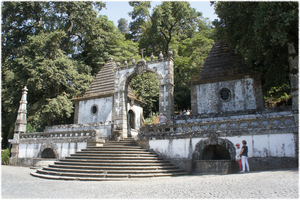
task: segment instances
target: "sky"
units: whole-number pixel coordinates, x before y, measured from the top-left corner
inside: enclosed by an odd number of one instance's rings
[[[128,14],[128,13],[132,11],[133,9],[130,5],[129,7],[128,1],[104,1],[106,0],[102,1],[106,3],[106,9],[101,10],[100,13],[102,15],[106,15],[110,21],[113,21],[115,26],[117,27],[118,25],[118,21],[120,18],[124,18],[128,21],[128,25],[131,20],[131,19]],[[191,8],[195,8],[197,11],[202,12],[203,16],[203,17],[207,18],[206,17],[210,19],[210,21],[215,21],[213,20],[218,18],[216,14],[214,14],[214,7],[210,6],[210,2],[208,1],[187,1],[191,4]],[[151,4],[151,10],[156,6],[161,4],[161,1],[152,1]]]

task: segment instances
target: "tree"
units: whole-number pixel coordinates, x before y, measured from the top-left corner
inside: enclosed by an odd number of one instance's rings
[[[133,78],[130,82],[129,84],[133,91],[137,93],[139,99],[145,102],[147,104],[143,106],[144,110],[144,117],[146,118],[155,113],[159,111],[159,82],[157,77],[156,74],[152,73],[143,73],[145,74],[138,75]]]
[[[173,50],[174,66],[174,83],[175,81],[174,96],[175,110],[177,110],[190,107],[190,91],[189,82],[196,80],[204,63],[204,61],[213,43],[212,36],[213,38],[211,23],[206,20],[208,19],[203,18],[201,13],[190,7],[189,2],[164,2],[153,9],[152,15],[149,11],[150,4],[143,4],[144,2],[133,2],[129,5],[133,6],[133,10],[130,15],[134,21],[131,24],[130,29],[135,41],[138,40],[139,44],[139,48],[146,48],[146,55],[149,56],[152,52],[157,56],[161,50],[166,56],[169,50]]]
[[[65,123],[67,119],[73,111],[73,106],[70,99],[73,97],[83,95],[93,78],[110,57],[117,57],[121,59],[128,56],[132,58],[137,55],[137,45],[130,41],[126,41],[126,39],[106,16],[98,16],[101,9],[105,4],[97,2],[3,2],[2,7],[2,80],[1,88],[2,90],[2,137],[6,139],[9,133],[12,138],[13,131],[23,87],[27,85],[29,90],[28,97],[28,121],[33,130],[42,130],[47,125]]]
[[[118,21],[118,28],[122,34],[125,34],[129,32],[128,21],[124,18],[120,18]]]
[[[213,23],[216,27],[218,38],[226,37],[229,45],[231,49],[237,49],[244,59],[246,64],[254,71],[262,74],[262,79],[264,94],[269,97],[271,93],[269,91],[274,87],[281,88],[279,97],[285,93],[289,93],[289,87],[281,87],[284,85],[289,85],[289,78],[288,74],[289,70],[288,58],[287,43],[293,43],[298,50],[298,2],[219,2],[215,4],[215,11],[219,18],[219,20],[215,20]]]

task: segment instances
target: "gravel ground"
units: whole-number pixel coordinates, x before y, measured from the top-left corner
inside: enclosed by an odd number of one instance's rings
[[[216,199],[230,199],[234,198],[239,199],[252,198],[259,199],[263,198],[274,199],[292,199],[299,198],[299,178],[298,169],[277,170],[224,175],[191,175],[174,177],[154,178],[148,178],[130,181],[70,181],[43,179],[31,176],[30,172],[36,171],[27,167],[8,166],[2,165],[1,168],[2,173],[1,180],[1,196],[4,200],[13,198],[23,199],[205,199],[209,198]]]

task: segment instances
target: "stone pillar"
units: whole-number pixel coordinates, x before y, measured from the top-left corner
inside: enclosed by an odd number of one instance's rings
[[[174,62],[172,57],[170,57],[168,62],[166,66],[165,64],[165,70],[167,73],[164,80],[161,83],[160,81],[159,92],[159,113],[163,113],[163,115],[167,117],[168,121],[171,121],[172,117],[173,114],[174,116]]]
[[[294,115],[295,124],[298,126],[299,122],[299,118],[298,113],[299,115],[298,109],[299,111],[298,104],[298,77],[298,55],[295,50],[294,45],[293,43],[289,44],[288,45],[289,60],[290,66],[290,76],[289,74],[291,85],[291,91],[292,107],[292,111]]]
[[[196,83],[191,83],[191,107],[192,113],[193,115],[197,115],[198,113],[197,98],[197,87]]]
[[[113,135],[115,139],[122,138],[127,138],[127,118],[126,103],[127,93],[126,91],[122,91],[118,90],[120,91],[115,91],[114,96],[114,102],[112,114],[112,119],[114,123],[113,126]]]
[[[79,101],[75,101],[74,104],[75,104],[74,107],[74,124],[78,124],[78,120],[79,106]]]
[[[10,164],[12,165],[16,165],[18,160],[18,150],[20,137],[20,133],[24,133],[26,132],[27,118],[27,92],[28,90],[26,86],[23,88],[22,97],[20,103],[20,104],[16,121],[15,126],[13,140],[11,144],[12,145],[11,149],[11,153]]]

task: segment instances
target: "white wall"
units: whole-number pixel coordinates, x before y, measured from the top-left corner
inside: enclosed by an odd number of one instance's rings
[[[73,154],[77,151],[82,150],[80,149],[86,148],[87,144],[86,142],[84,143],[77,143],[77,149],[76,147],[76,143],[52,143],[57,147],[58,155],[59,153],[59,158],[63,158],[70,155],[71,154]],[[19,153],[18,157],[21,158],[38,158],[38,154],[40,153],[40,149],[42,145],[43,144],[20,144],[19,147]]]
[[[268,156],[276,157],[295,157],[295,141],[294,134],[290,133],[291,134],[276,134],[262,135],[258,135],[227,137],[220,137],[220,138],[229,140],[234,144],[239,143],[242,147],[242,140],[246,140],[248,148],[248,157],[270,157]],[[202,140],[206,140],[208,138],[193,138],[191,139],[161,140],[150,140],[149,143],[150,149],[151,149],[170,158],[183,159],[189,158],[192,154],[195,149],[197,143]]]
[[[253,109],[257,109],[256,103],[253,85],[255,81],[251,78],[246,78],[244,79],[236,80],[219,82],[203,84],[196,86],[197,96],[197,101],[198,113],[214,113],[228,111],[233,111]],[[222,88],[228,88],[231,92],[231,99],[227,101],[221,101],[219,93]]]
[[[78,124],[89,123],[98,122],[111,121],[112,119],[112,113],[113,101],[113,97],[105,97],[103,98],[95,99],[80,101],[79,104],[78,123]],[[91,113],[91,109],[93,105],[97,105],[98,107],[98,112],[95,116]]]

